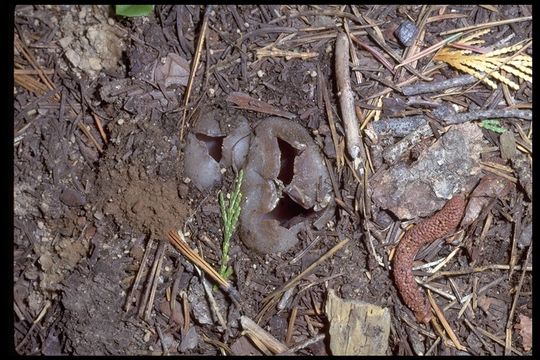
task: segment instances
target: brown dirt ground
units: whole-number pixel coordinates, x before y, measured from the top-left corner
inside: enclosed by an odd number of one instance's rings
[[[515,136],[519,151],[506,160],[499,135],[482,128],[484,146],[481,161],[500,164],[507,186],[496,191],[489,183],[484,192],[486,201],[463,233],[462,242],[436,242],[416,259],[430,261],[446,258],[456,247],[460,248],[441,271],[447,272],[429,282],[432,293],[463,349],[459,350],[438,327],[418,324],[399,296],[393,283],[390,260],[403,224],[395,215],[375,204],[353,172],[348,159],[338,167],[328,113],[337,124],[338,156],[343,161],[344,135],[335,80],[334,42],[344,17],[355,37],[396,65],[365,29],[380,31],[390,49],[402,56],[404,49],[393,35],[397,25],[408,18],[417,22],[430,15],[420,39],[421,50],[443,39],[441,32],[487,22],[531,16],[533,7],[520,5],[278,6],[217,6],[210,12],[206,39],[192,88],[185,132],[201,113],[216,109],[222,126],[244,115],[253,127],[269,114],[236,106],[226,99],[233,92],[242,92],[290,114],[309,131],[329,162],[340,201],[330,222],[324,229],[307,228],[299,233],[299,243],[287,252],[262,256],[253,253],[234,235],[231,248],[232,282],[243,300],[239,310],[221,290],[212,293],[228,325],[222,329],[209,307],[198,270],[166,241],[165,231],[181,228],[190,247],[197,250],[213,268],[219,268],[222,236],[218,192],[231,190],[235,172],[226,168],[221,184],[205,192],[197,190],[183,172],[184,144],[179,138],[187,77],[196,49],[205,8],[201,6],[157,6],[150,16],[142,18],[118,18],[111,6],[83,5],[18,5],[14,11],[15,54],[14,123],[14,350],[20,354],[261,354],[260,350],[241,333],[240,314],[252,319],[289,348],[322,334],[321,340],[299,348],[294,354],[329,355],[328,321],[323,310],[328,289],[334,289],[339,297],[371,303],[391,310],[391,329],[386,354],[478,355],[531,354],[532,272],[520,270],[532,263],[531,244],[532,231],[531,168],[531,122],[518,118],[503,118],[500,124]],[[441,101],[439,92],[412,99],[388,88],[414,76],[404,68],[393,74],[363,47],[356,46],[361,83],[351,74],[358,114],[363,119],[371,112],[404,116],[431,113],[430,102]],[[493,109],[502,103],[532,108],[532,84],[522,81],[517,89],[494,90],[477,82],[473,91],[446,93],[441,100],[466,110]],[[261,313],[264,297],[286,284],[343,239],[351,239],[345,247],[319,265],[294,288],[287,303]],[[522,21],[493,27],[485,42],[490,45],[508,39],[510,45],[532,37],[532,21]],[[368,178],[395,165],[382,159],[382,152],[400,139],[389,135],[376,141],[362,133],[373,165]],[[317,53],[310,58],[256,57],[256,51],[268,46],[287,51]],[[186,60],[165,71],[166,84],[152,76],[171,52]],[[417,160],[433,141],[432,135],[398,161],[409,164]],[[462,75],[446,65],[430,75],[437,81]],[[430,68],[430,55],[410,65],[421,74]],[[383,103],[367,100],[387,89],[391,91]],[[469,306],[450,300],[472,294]],[[443,133],[446,129],[431,116],[432,126]],[[323,94],[328,89],[331,108],[327,111]],[[484,166],[478,178],[494,174]],[[287,337],[292,311],[297,315]],[[503,346],[509,329],[511,347]],[[425,269],[414,272],[426,280]],[[45,72],[37,75],[35,63]]]

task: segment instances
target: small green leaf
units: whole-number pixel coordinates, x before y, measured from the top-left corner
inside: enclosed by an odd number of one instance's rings
[[[499,134],[506,132],[506,129],[500,126],[500,124],[499,120],[495,120],[487,119],[481,122],[481,127]]]
[[[129,17],[136,17],[149,15],[153,10],[154,9],[154,5],[117,5],[115,6],[116,10],[116,14],[119,15]]]

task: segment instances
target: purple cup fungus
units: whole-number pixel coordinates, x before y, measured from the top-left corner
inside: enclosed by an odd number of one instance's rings
[[[302,229],[312,224],[319,229],[324,226],[332,214],[334,207],[332,188],[328,172],[319,149],[305,128],[295,122],[277,117],[270,117],[260,122],[255,129],[255,135],[250,145],[242,190],[244,200],[240,217],[240,236],[245,245],[260,254],[266,254],[286,251],[298,242],[297,234]]]
[[[236,169],[242,168],[245,162],[249,146],[251,130],[249,125],[246,119],[242,117],[236,119],[234,126],[228,131],[222,131],[218,119],[217,121],[218,112],[214,110],[202,114],[194,125],[191,132],[187,134],[184,152],[185,155],[184,168],[185,175],[190,178],[193,183],[200,191],[204,191],[213,187],[221,183],[222,175],[220,167],[226,168],[230,166]]]

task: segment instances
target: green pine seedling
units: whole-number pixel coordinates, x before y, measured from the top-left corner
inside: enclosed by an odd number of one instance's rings
[[[236,179],[235,180],[235,185],[233,193],[228,196],[230,200],[226,200],[221,191],[219,194],[219,201],[223,226],[223,235],[222,254],[219,274],[227,281],[233,271],[232,267],[228,266],[229,256],[230,241],[236,228],[241,210],[241,205],[242,195],[240,190],[243,179],[243,170],[240,170]]]

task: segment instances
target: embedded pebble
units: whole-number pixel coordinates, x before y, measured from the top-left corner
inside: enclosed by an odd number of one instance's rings
[[[78,207],[82,206],[86,204],[86,200],[85,195],[75,190],[68,188],[64,188],[60,196],[60,201],[66,205],[70,207]]]
[[[399,26],[395,33],[396,38],[397,37],[401,44],[407,47],[411,46],[414,42],[418,33],[418,29],[415,23],[408,20],[406,20]]]
[[[184,353],[185,351],[193,349],[197,346],[199,341],[199,337],[195,327],[191,327],[187,332],[182,338],[181,342],[178,349],[180,353]]]

